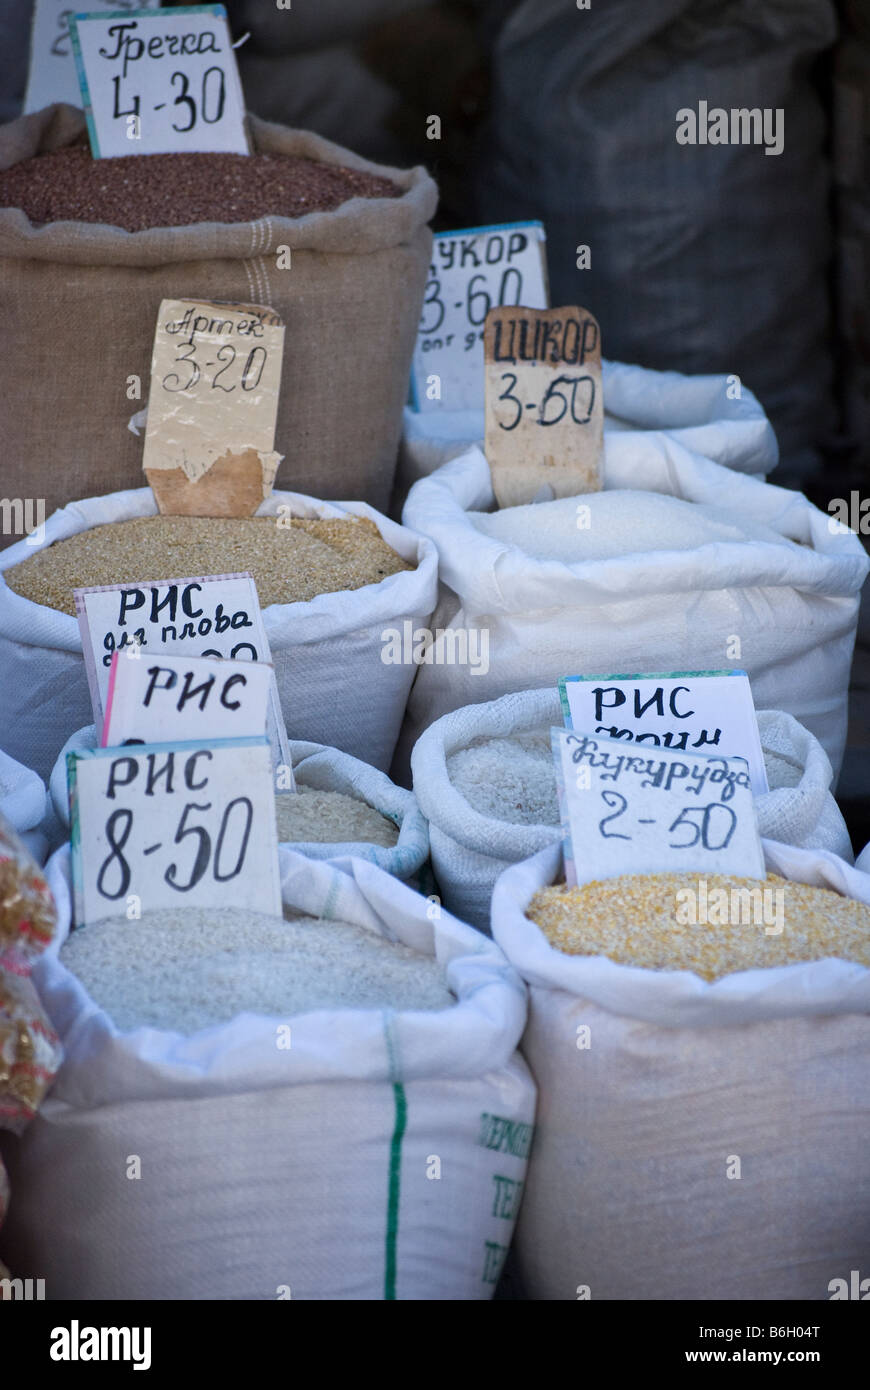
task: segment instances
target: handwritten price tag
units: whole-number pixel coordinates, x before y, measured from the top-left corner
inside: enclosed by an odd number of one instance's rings
[[[224,152],[248,154],[244,101],[223,4],[205,4],[132,15],[128,12],[71,14],[69,26],[92,152],[95,158],[174,152]]]
[[[268,306],[207,303],[190,300],[163,300],[160,305],[154,341],[143,466],[161,512],[205,516],[250,516],[269,494],[281,457],[273,449],[280,390],[285,328],[280,318]]]
[[[494,308],[487,315],[484,340],[486,364],[486,453],[499,508],[533,502],[545,488],[547,499],[600,490],[603,447],[603,407],[600,330],[594,317],[575,306],[557,309]]]
[[[436,234],[413,361],[411,391],[414,408],[423,411],[482,409],[484,402],[484,370],[483,331],[487,313],[494,305],[525,305],[544,308],[548,303],[544,226],[539,222],[525,222]]]
[[[131,582],[73,590],[96,726],[101,734],[105,714],[113,655],[116,651],[131,661],[165,655],[223,657],[244,662],[270,662],[271,656],[254,580],[248,573],[135,583]],[[280,703],[273,672],[267,730],[276,768],[289,768],[291,762]],[[293,789],[291,776],[285,773],[286,788]]]
[[[75,8],[66,0],[35,0],[31,32],[29,73],[23,111],[28,114],[56,102],[63,102],[81,108],[82,101],[69,28],[69,19]],[[159,0],[89,0],[93,11],[122,12],[129,17],[142,10],[159,8]]]
[[[559,686],[564,720],[567,728],[637,744],[690,752],[719,753],[747,758],[754,796],[764,794],[769,790],[748,673],[737,670],[702,672],[679,672],[657,675],[574,676],[560,679]]]
[[[707,756],[658,748],[653,750],[628,748],[621,741],[553,728],[551,732],[563,826],[566,879],[570,886],[629,873],[693,872],[732,873],[750,877],[765,878],[764,859],[757,827],[747,761],[741,757]]]
[[[132,896],[141,912],[188,905],[217,908],[244,907],[278,917],[282,915],[275,812],[268,741],[263,736],[206,744],[200,742],[166,743],[80,751],[67,754],[71,817],[72,872],[78,926],[125,914]]]
[[[160,741],[171,735],[173,741],[230,739],[241,736],[262,736],[266,732],[274,674],[273,668],[265,663],[163,654],[159,658],[129,659],[116,650],[112,655],[101,746],[117,746],[129,740],[145,742]]]

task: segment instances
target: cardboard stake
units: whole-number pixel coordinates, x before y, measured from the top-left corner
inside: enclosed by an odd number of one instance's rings
[[[559,498],[600,490],[602,484],[603,412],[600,329],[593,315],[575,306],[540,310],[508,306],[490,310],[486,318],[484,341],[486,368],[486,452],[499,507],[527,504],[543,495]]]

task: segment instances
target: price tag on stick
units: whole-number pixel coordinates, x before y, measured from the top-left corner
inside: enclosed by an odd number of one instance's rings
[[[115,651],[111,659],[101,746],[118,746],[128,741],[145,742],[229,739],[242,736],[261,736],[266,733],[274,675],[272,666],[264,663],[166,654],[129,660],[130,647],[127,656]]]
[[[486,364],[486,422],[485,447],[499,508],[537,501],[543,488],[547,498],[559,498],[600,490],[602,484],[603,410],[600,331],[596,320],[587,311],[573,307],[538,310],[509,307],[492,309],[487,315],[484,340]]]
[[[549,303],[543,223],[532,221],[436,233],[413,360],[411,390],[413,406],[421,412],[482,410],[484,405],[484,371],[483,330],[487,313],[493,305],[524,305],[542,309]]]
[[[254,580],[248,573],[156,581],[131,582],[73,590],[97,733],[102,734],[113,655],[116,651],[127,660],[147,661],[151,657],[169,654],[228,658],[242,662],[270,662],[271,656]],[[293,790],[290,755],[276,681],[272,673],[268,728],[275,768],[279,770],[279,790]]]
[[[551,732],[563,826],[566,879],[570,886],[621,875],[695,871],[764,878],[766,874],[746,759],[738,757],[708,756],[659,748],[638,748],[619,741],[554,728]]]
[[[224,152],[248,154],[244,101],[224,5],[206,4],[131,14],[128,10],[108,14],[92,12],[70,15],[69,27],[91,147],[94,158],[177,152]]]
[[[69,27],[69,19],[75,8],[68,0],[35,0],[31,30],[29,71],[23,113],[32,113],[58,101],[81,107],[82,101]],[[129,17],[142,10],[159,8],[159,0],[87,0],[93,12],[123,12]]]
[[[67,756],[71,819],[71,855],[77,926],[86,925],[112,916],[125,915],[131,895],[144,912],[184,905],[215,908],[242,907],[276,916],[282,915],[275,809],[268,742],[265,737],[230,740],[212,744],[192,742],[151,744],[71,752]]]
[[[190,300],[163,300],[160,305],[153,349],[143,466],[161,513],[213,516],[251,516],[269,494],[282,456],[273,450],[280,391],[285,328],[279,316],[270,308],[258,305],[209,303]]]
[[[726,754],[747,758],[754,796],[767,793],[769,789],[749,679],[746,671],[726,670],[703,672],[674,672],[662,675],[571,676],[558,681],[565,727],[621,740],[651,748],[661,746],[679,751]]]

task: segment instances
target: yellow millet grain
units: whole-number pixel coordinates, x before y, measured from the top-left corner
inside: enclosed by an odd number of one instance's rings
[[[11,590],[43,606],[74,615],[73,588],[249,571],[254,576],[261,606],[309,601],[320,594],[357,589],[399,572],[413,570],[382,538],[374,522],[367,518],[292,519],[292,524],[278,525],[275,518],[207,518],[165,515],[100,525],[40,550],[4,573]]]
[[[733,972],[835,957],[870,967],[870,907],[829,890],[792,882],[770,873],[764,881],[712,874],[705,877],[708,920],[695,924],[686,918],[697,915],[686,904],[698,901],[699,875],[684,873],[667,873],[652,875],[625,875],[572,888],[558,884],[535,893],[525,914],[542,930],[553,947],[569,955],[605,956],[616,962],[656,970],[690,970],[710,982]],[[755,897],[732,897],[732,891],[755,890]],[[717,889],[726,890],[727,898],[712,896]]]

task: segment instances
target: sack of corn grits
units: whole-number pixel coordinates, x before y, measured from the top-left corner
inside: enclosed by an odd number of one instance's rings
[[[280,1016],[246,1012],[192,1034],[152,1027],[118,1029],[58,956],[70,926],[68,848],[51,859],[47,873],[61,919],[55,943],[32,977],[66,1054],[53,1088],[23,1140],[5,1152],[14,1198],[0,1241],[0,1258],[21,1277],[44,1276],[49,1299],[472,1300],[491,1298],[513,1229],[534,1122],[535,1086],[516,1049],[525,1018],[525,990],[495,944],[444,913],[430,921],[431,903],[373,865],[356,859],[347,873],[282,848],[280,855],[284,908],[349,924],[419,952],[427,972],[436,959],[456,1000],[447,1008],[324,1007]],[[116,929],[141,932],[148,915]],[[181,986],[171,993],[174,1007],[188,1005]],[[101,989],[110,987],[100,960]],[[360,982],[380,989],[380,976]]]
[[[493,897],[493,935],[530,987],[529,1020],[521,1047],[538,1084],[540,1117],[514,1247],[519,1276],[531,1298],[645,1300],[828,1300],[832,1281],[866,1265],[870,1239],[870,1090],[870,969],[833,958],[732,973],[711,983],[684,969],[645,969],[556,950],[524,912],[533,895],[561,874],[560,847],[553,846],[502,874]],[[827,852],[795,849],[763,841],[768,870],[785,878],[818,885],[870,904],[870,879]],[[753,925],[768,943],[787,939],[789,911],[786,901],[782,938]],[[777,914],[771,897],[762,915],[775,932]],[[701,924],[688,928],[692,933],[718,930]]]
[[[290,793],[276,798],[279,842],[311,858],[326,859],[343,868],[349,856],[364,858],[396,877],[409,882],[422,869],[429,855],[428,827],[413,792],[393,784],[384,773],[336,749],[313,743],[290,740],[288,746],[297,788],[308,789],[295,804]],[[57,831],[49,848],[53,851],[69,838],[69,804],[66,755],[70,751],[96,748],[97,744],[95,725],[89,725],[70,737],[61,751],[50,776],[49,789]],[[355,808],[361,811],[367,825],[382,820],[383,829],[394,832],[375,841],[363,838],[365,825],[353,840],[345,834],[335,838],[342,825],[351,821],[362,823],[360,817],[351,815]],[[282,815],[285,807],[291,820],[300,804],[305,825],[313,825],[320,838],[290,837],[282,831]],[[311,800],[310,793],[338,794],[342,802],[324,805],[316,796]],[[314,823],[321,817],[323,826]]]
[[[439,718],[419,737],[411,756],[414,789],[420,809],[428,820],[432,866],[443,903],[449,911],[482,931],[489,931],[492,890],[503,869],[562,839],[550,730],[564,724],[558,689],[517,692],[488,703],[467,706]],[[770,791],[754,799],[760,834],[797,847],[827,849],[851,862],[852,850],[847,827],[830,789],[833,776],[829,760],[818,741],[791,716],[781,711],[763,710],[756,713]]]
[[[686,375],[676,372],[659,372],[631,364],[601,360],[605,406],[604,429],[606,455],[631,449],[634,455],[661,452],[663,434],[703,456],[732,469],[763,477],[777,466],[778,454],[776,436],[763,408],[753,393],[741,385],[739,398],[734,395],[734,378],[724,375]],[[405,406],[397,486],[405,491],[415,482],[474,445],[482,445],[485,431],[484,409],[419,411]]]
[[[387,664],[382,661],[382,631],[406,620],[426,622],[435,604],[438,560],[432,543],[389,520],[363,502],[332,503],[278,490],[258,508],[257,517],[338,518],[356,516],[372,520],[386,544],[411,567],[354,590],[322,593],[305,602],[271,603],[262,612],[289,737],[335,746],[383,770],[388,770],[416,667],[411,664]],[[0,740],[6,751],[47,779],[64,740],[92,719],[78,620],[69,614],[32,601],[11,590],[4,573],[58,541],[99,526],[158,514],[150,487],[82,500],[55,512],[46,522],[43,542],[37,546],[24,539],[0,553],[0,704],[4,717]],[[228,569],[198,571],[208,573],[256,569],[255,558],[239,547],[239,560]],[[171,574],[153,575],[155,579],[180,578],[176,554]],[[140,574],[118,573],[112,582],[140,579]]]
[[[790,712],[820,740],[837,774],[845,741],[848,685],[860,590],[870,565],[859,539],[849,532],[833,534],[827,517],[800,495],[722,467],[663,437],[656,454],[607,453],[603,492],[488,513],[494,502],[488,463],[476,447],[413,486],[403,512],[403,524],[433,539],[439,552],[440,600],[432,621],[435,639],[414,685],[393,774],[401,779],[413,745],[422,730],[444,713],[518,690],[557,685],[562,675],[744,668],[750,677],[757,706]]]

